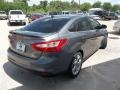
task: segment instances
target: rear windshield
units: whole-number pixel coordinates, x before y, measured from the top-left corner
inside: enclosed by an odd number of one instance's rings
[[[36,32],[46,33],[50,33],[57,32],[71,19],[69,18],[42,18],[44,19],[39,19],[36,21],[35,21],[32,23],[23,28],[25,30]]]
[[[22,14],[22,12],[20,11],[11,11],[10,14]]]

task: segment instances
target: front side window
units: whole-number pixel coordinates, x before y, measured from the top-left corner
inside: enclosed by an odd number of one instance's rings
[[[84,31],[91,30],[91,27],[88,19],[86,18],[82,18],[78,20],[77,20],[70,26],[69,31],[74,32],[80,31]]]
[[[90,25],[87,19],[85,18],[81,19],[78,23],[78,26],[77,31],[86,31],[91,29]]]
[[[100,23],[95,20],[91,18],[89,19],[91,24],[92,29],[96,29],[96,27],[100,26]]]

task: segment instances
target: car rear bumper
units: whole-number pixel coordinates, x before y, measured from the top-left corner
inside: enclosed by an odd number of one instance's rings
[[[42,55],[38,60],[36,60],[29,58],[19,55],[12,51],[8,49],[8,60],[14,64],[19,66],[23,68],[35,71],[42,72],[44,73],[45,71],[45,73],[56,74],[64,71],[67,70],[68,66],[69,63],[66,64],[64,61],[65,60],[60,60],[60,58],[58,57]]]
[[[9,20],[10,23],[25,23],[27,21],[23,20]]]

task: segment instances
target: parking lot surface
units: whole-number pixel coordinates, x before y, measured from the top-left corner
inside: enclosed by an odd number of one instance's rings
[[[120,90],[120,34],[117,33],[112,29],[115,21],[114,20],[108,21],[99,21],[100,23],[105,24],[109,27],[107,29],[109,33],[108,41],[108,45],[106,49],[104,50],[100,50],[98,51],[86,61],[83,65],[82,70],[79,76],[75,79],[71,79],[64,75],[60,75],[52,77],[42,77],[38,74],[36,74],[32,72],[25,71],[8,62],[7,57],[7,49],[9,45],[8,38],[8,32],[11,30],[18,29],[24,26],[20,26],[17,25],[13,26],[8,26],[6,20],[0,20],[0,90]]]

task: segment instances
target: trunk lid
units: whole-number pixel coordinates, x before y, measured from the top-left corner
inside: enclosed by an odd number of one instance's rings
[[[31,46],[32,43],[40,42],[44,41],[44,37],[46,37],[50,35],[50,34],[41,33],[35,32],[24,31],[20,30],[18,30],[10,32],[9,38],[10,42],[10,49],[16,53],[30,58],[36,59],[40,57],[42,53],[42,52],[34,50]]]

